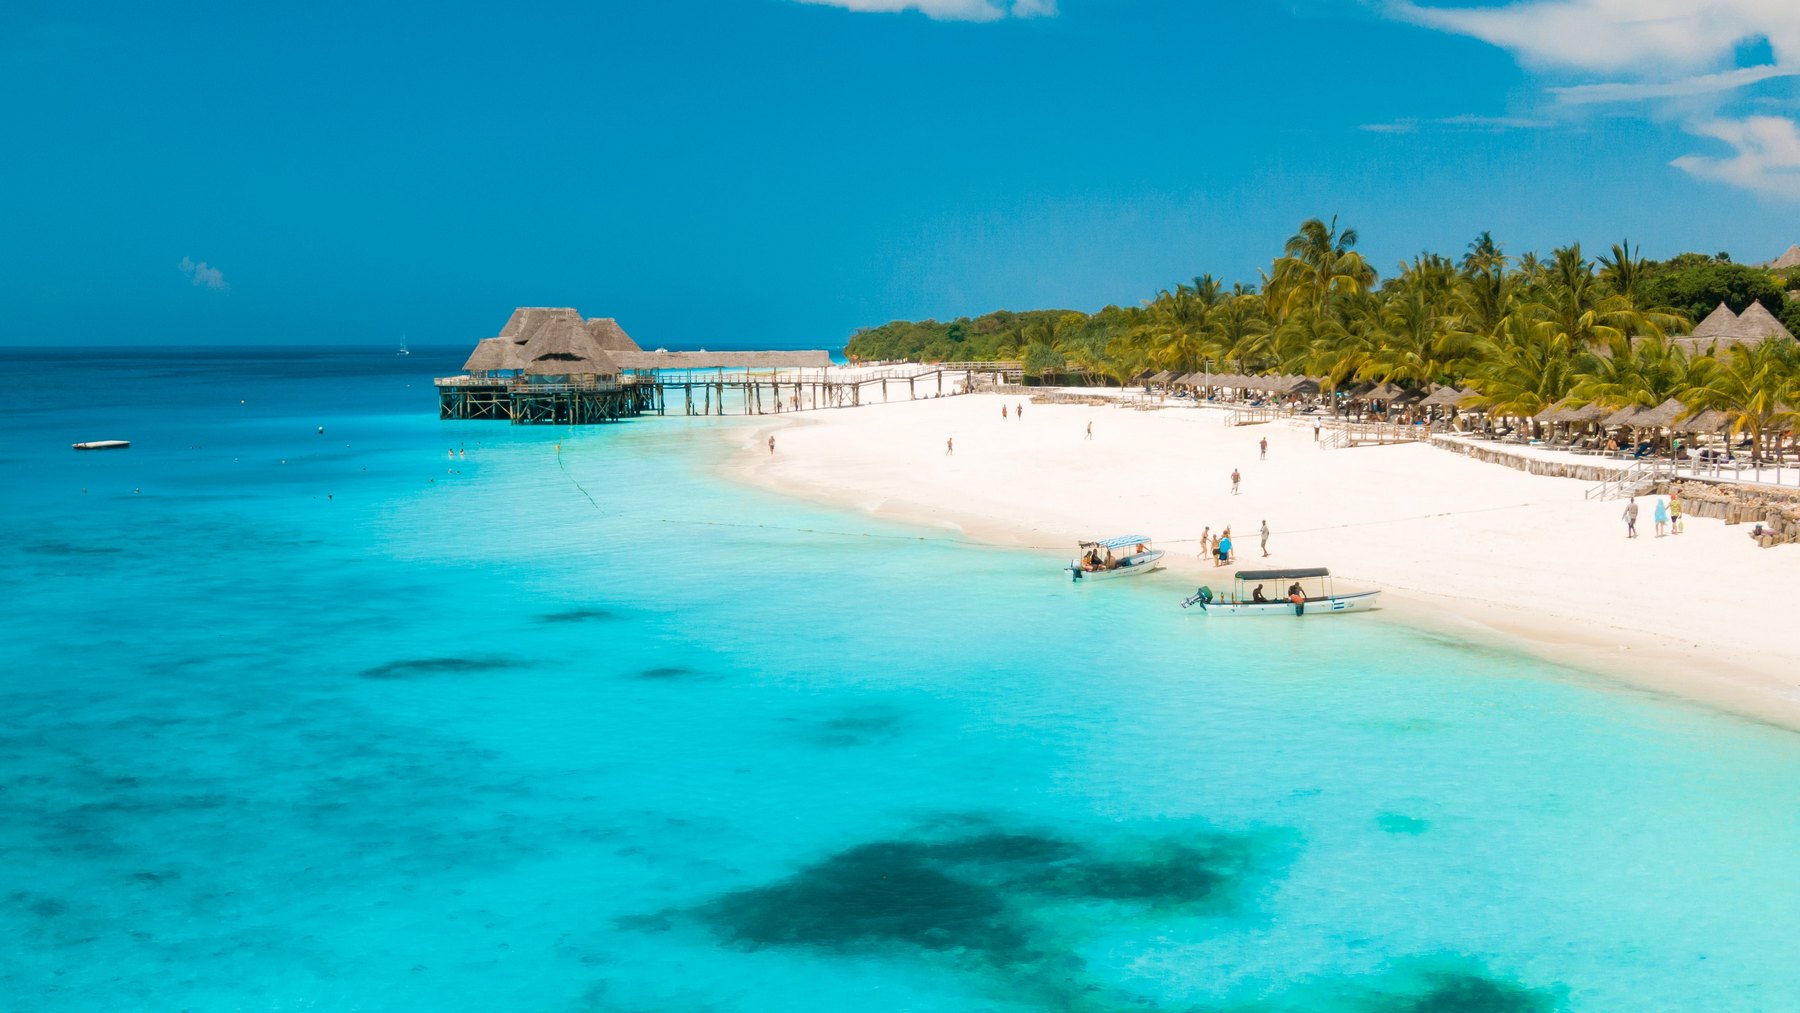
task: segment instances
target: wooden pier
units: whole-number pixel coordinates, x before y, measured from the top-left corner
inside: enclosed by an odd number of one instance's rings
[[[464,364],[464,374],[436,379],[441,420],[504,420],[514,424],[578,425],[604,423],[647,414],[699,416],[754,415],[848,407],[968,393],[979,385],[1017,379],[1023,374],[1021,362],[906,364],[877,368],[836,366],[826,350],[696,351],[642,350],[613,318],[585,318],[569,307],[518,307],[497,336],[480,340]]]
[[[714,416],[765,415],[863,406],[962,395],[990,376],[1005,376],[1003,370],[972,372],[966,368],[928,367],[888,369],[872,374],[836,376],[829,371],[757,374],[737,373],[626,376],[617,381],[549,384],[521,378],[453,377],[437,379],[441,419],[507,421],[516,424],[578,425],[604,423],[641,415]]]

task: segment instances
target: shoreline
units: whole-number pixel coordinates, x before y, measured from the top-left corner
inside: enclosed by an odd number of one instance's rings
[[[1723,625],[1712,615],[1670,614],[1669,586],[1691,594],[1695,580],[1640,579],[1589,569],[1614,582],[1592,596],[1552,582],[1540,596],[1519,593],[1543,582],[1521,578],[1517,562],[1483,550],[1497,524],[1521,555],[1550,559],[1543,525],[1518,523],[1538,511],[1611,517],[1623,508],[1618,501],[1584,502],[1579,481],[1529,475],[1418,445],[1321,451],[1310,446],[1310,427],[1280,423],[1226,429],[1208,411],[1179,408],[1143,413],[1085,406],[1028,405],[1034,423],[1058,427],[1057,446],[1029,442],[1023,419],[1003,424],[998,407],[1019,403],[1017,397],[972,396],[759,420],[719,431],[735,450],[722,467],[728,478],[778,494],[922,528],[951,531],[975,542],[1002,548],[1048,551],[1079,536],[1135,527],[1163,530],[1164,571],[1216,587],[1238,568],[1259,562],[1254,535],[1237,539],[1250,554],[1231,567],[1217,569],[1195,557],[1193,534],[1151,521],[1121,523],[1112,517],[1169,510],[1134,510],[1109,486],[1065,492],[1064,474],[1049,458],[1096,449],[1073,435],[1085,421],[1145,437],[1116,461],[1092,466],[1128,482],[1144,454],[1214,449],[1200,444],[1253,444],[1264,436],[1303,473],[1331,471],[1347,487],[1367,463],[1378,486],[1401,458],[1419,509],[1397,509],[1373,518],[1351,506],[1368,489],[1344,489],[1339,513],[1330,504],[1288,515],[1294,523],[1272,523],[1272,550],[1296,542],[1319,553],[1302,561],[1292,551],[1271,553],[1288,565],[1329,565],[1345,584],[1382,589],[1381,620],[1533,657],[1625,690],[1647,692],[1791,731],[1800,731],[1800,683],[1790,673],[1800,672],[1800,638],[1783,645],[1780,606],[1768,595],[1725,601]],[[1757,569],[1779,577],[1787,549],[1758,549],[1746,542],[1730,567],[1710,566],[1718,586],[1757,581]],[[1693,519],[1686,534],[1661,540],[1711,562],[1727,541],[1722,522]],[[1171,477],[1148,482],[1155,503],[1192,496],[1217,513],[1235,501],[1193,493],[1194,479]],[[1583,555],[1628,566],[1635,543],[1608,529],[1613,538],[1578,536]],[[974,425],[980,435],[958,433],[958,451],[994,467],[972,472],[943,450],[941,431]],[[1464,552],[1408,573],[1406,546]],[[1470,506],[1464,484],[1499,495],[1462,510],[1430,509],[1442,505]],[[770,434],[786,454],[766,455]],[[1017,458],[1001,464],[993,452],[1003,449]],[[1002,448],[988,441],[996,435],[1013,443]],[[1349,543],[1361,553],[1336,553]]]

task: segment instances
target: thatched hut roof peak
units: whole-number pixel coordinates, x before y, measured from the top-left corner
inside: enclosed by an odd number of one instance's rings
[[[1795,337],[1785,326],[1758,301],[1753,301],[1737,319],[1736,337],[1747,343],[1753,343],[1772,338],[1780,337],[1792,341]]]
[[[1733,336],[1738,319],[1737,315],[1722,301],[1694,329],[1690,336],[1694,338],[1721,338]]]

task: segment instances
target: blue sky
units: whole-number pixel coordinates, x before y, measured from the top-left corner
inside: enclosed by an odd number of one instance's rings
[[[1454,253],[1487,228],[1513,253],[1579,240],[1596,252],[1626,236],[1651,256],[1726,249],[1742,262],[1769,259],[1800,239],[1800,15],[1782,0],[1636,0],[1553,0],[1495,5],[1299,0],[1231,4],[1140,0],[605,0],[484,10],[474,5],[6,5],[0,13],[0,344],[465,342],[494,333],[514,305],[568,305],[617,318],[645,346],[839,346],[857,325],[1019,308],[1128,305],[1201,272],[1252,282],[1303,218],[1339,214],[1383,273],[1423,249]]]

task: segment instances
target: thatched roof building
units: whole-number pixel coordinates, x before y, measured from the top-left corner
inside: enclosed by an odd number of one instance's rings
[[[585,321],[574,308],[522,307],[515,309],[498,336],[480,341],[463,366],[466,373],[487,375],[506,374],[525,376],[617,376],[621,369],[611,357],[612,350],[638,351],[637,346],[614,319],[600,318]]]
[[[616,377],[623,371],[726,369],[824,368],[833,364],[827,351],[715,352],[644,352],[614,318],[583,319],[578,309],[563,307],[520,307],[514,310],[497,337],[480,340],[462,368],[467,373],[492,377],[575,376]]]
[[[1722,302],[1698,324],[1690,336],[1672,338],[1673,342],[1691,353],[1703,353],[1715,347],[1722,349],[1738,344],[1753,345],[1769,339],[1782,338],[1791,341],[1796,338],[1784,325],[1759,302],[1753,301],[1742,314],[1736,314]]]

